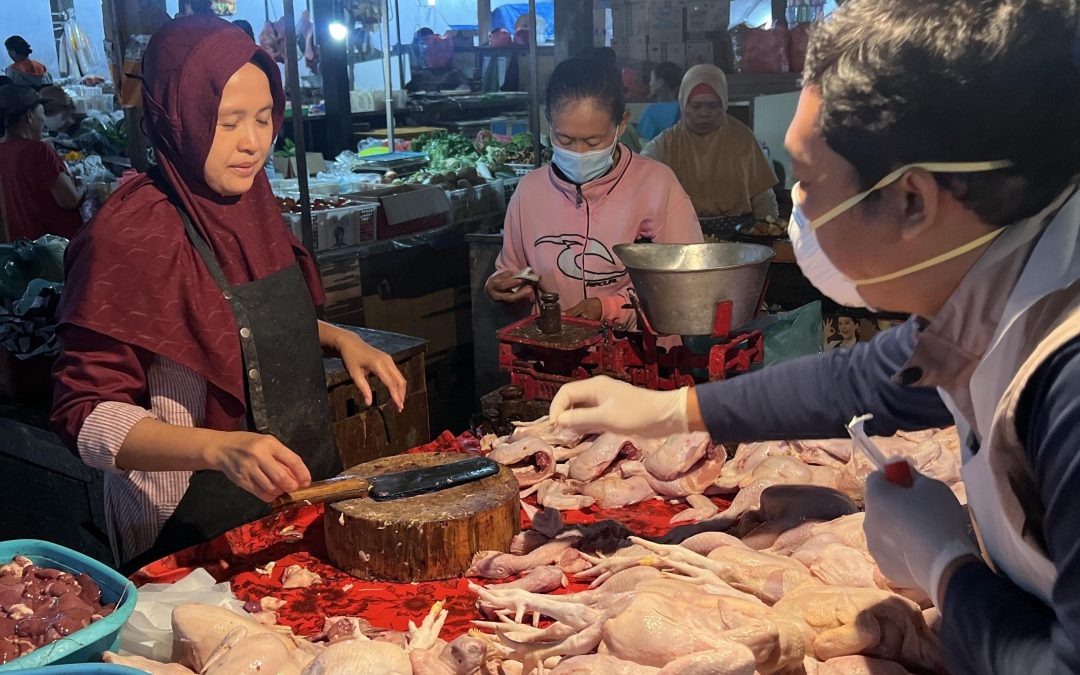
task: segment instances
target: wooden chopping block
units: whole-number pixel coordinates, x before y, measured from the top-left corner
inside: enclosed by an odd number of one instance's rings
[[[382,502],[365,499],[354,499],[329,504],[325,509],[324,524],[329,561],[336,567],[360,579],[398,582],[428,581],[460,577],[467,570],[475,553],[484,550],[508,551],[512,538],[520,531],[519,486],[511,471],[502,466],[498,474],[477,481],[429,494]],[[386,457],[352,467],[343,473],[368,476],[439,465],[471,457],[462,453],[421,453]]]

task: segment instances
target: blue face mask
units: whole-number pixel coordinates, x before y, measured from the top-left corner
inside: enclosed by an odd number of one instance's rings
[[[571,182],[581,185],[601,177],[609,171],[613,164],[613,155],[617,140],[617,136],[607,148],[581,153],[562,148],[553,143],[552,146],[554,163]]]

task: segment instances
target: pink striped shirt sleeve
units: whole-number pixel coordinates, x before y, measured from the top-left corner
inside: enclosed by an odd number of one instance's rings
[[[86,417],[77,439],[79,455],[89,466],[106,471],[105,494],[111,537],[119,560],[129,559],[149,548],[186,491],[191,473],[186,471],[153,472],[120,470],[116,466],[115,459],[124,441],[134,426],[144,419],[151,418],[174,426],[193,427],[203,425],[208,385],[196,372],[167,359],[156,356],[146,376],[151,409],[116,401],[103,401]]]

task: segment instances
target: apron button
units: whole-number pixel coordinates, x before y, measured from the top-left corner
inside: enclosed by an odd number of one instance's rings
[[[239,332],[241,337],[244,339],[248,339],[252,336],[251,330],[247,327],[242,327]]]
[[[253,368],[248,371],[249,380],[250,379],[254,381],[259,379],[259,370]]]

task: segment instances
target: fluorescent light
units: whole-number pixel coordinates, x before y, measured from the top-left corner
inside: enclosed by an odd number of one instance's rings
[[[328,26],[330,37],[336,41],[344,41],[348,34],[348,29],[341,21],[331,21]]]

